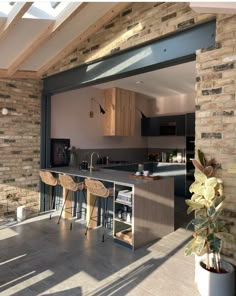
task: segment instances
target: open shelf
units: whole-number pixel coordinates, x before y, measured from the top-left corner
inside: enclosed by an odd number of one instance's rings
[[[117,221],[131,226],[132,224],[132,222],[128,222],[124,220],[117,218],[115,218],[115,221]]]
[[[132,203],[130,202],[125,201],[117,199],[116,198],[115,203],[125,205],[131,207],[132,207]]]
[[[132,245],[132,231],[131,227],[129,228],[128,228],[116,233],[115,236],[116,238],[129,244]]]

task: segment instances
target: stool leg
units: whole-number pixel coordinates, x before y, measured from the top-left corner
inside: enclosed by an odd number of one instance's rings
[[[84,212],[85,218],[86,220],[86,214],[87,210],[86,207],[84,209],[83,204],[84,201],[85,207],[87,204],[86,197],[84,192],[84,188],[83,190],[80,190],[79,193],[79,197],[78,201],[79,209],[77,213],[78,214],[80,214],[80,216],[77,215],[77,218],[81,218],[84,216],[82,216]],[[82,199],[81,196],[81,192],[82,194]]]
[[[89,220],[86,228],[85,235],[87,235],[87,232],[89,227],[90,221],[92,217],[95,205],[96,205],[97,197],[96,197],[93,207]]]
[[[70,228],[70,232],[72,230],[72,226],[73,212],[73,208],[75,208],[75,212],[76,214],[77,204],[77,196],[75,199],[75,194],[76,193],[72,192],[71,200],[72,198],[74,202],[73,206],[71,206],[71,217]]]
[[[58,223],[59,225],[60,221],[65,205],[67,200],[68,194],[69,191],[67,190],[66,196],[64,201],[62,209],[59,217],[57,225]]]
[[[85,193],[85,191],[83,188],[82,193],[82,194],[84,198],[84,202],[87,208],[87,201]],[[85,210],[85,218],[86,220],[87,209],[86,207]]]
[[[51,186],[51,199],[50,210],[49,208],[50,212],[50,218],[49,219],[53,218],[52,217],[52,212],[54,201],[54,195],[55,191],[54,193],[54,187]]]
[[[104,215],[103,220],[103,226],[104,230],[103,231],[102,242],[104,242],[105,238],[105,230],[107,222],[107,218],[108,204],[108,198],[105,198],[105,205],[104,212],[103,217]]]

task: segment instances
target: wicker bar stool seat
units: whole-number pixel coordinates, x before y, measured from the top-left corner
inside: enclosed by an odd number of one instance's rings
[[[50,200],[49,198],[49,203],[50,219],[51,219],[52,214],[52,210],[54,207],[54,203],[56,208],[55,199],[56,199],[55,188],[58,185],[60,185],[59,179],[55,177],[51,172],[47,171],[40,170],[39,173],[40,177],[42,182],[49,186],[50,194],[49,193]]]
[[[58,225],[60,222],[60,221],[63,211],[65,211],[69,208],[65,208],[66,202],[68,198],[68,195],[69,191],[76,192],[82,192],[84,197],[85,204],[86,204],[86,200],[85,198],[84,191],[85,185],[84,187],[84,182],[80,182],[78,183],[74,181],[72,177],[68,175],[64,175],[60,174],[59,176],[59,180],[60,184],[65,190],[64,202],[62,207],[60,215],[58,221]],[[70,207],[71,219],[73,216],[73,207],[72,206]],[[81,209],[81,211],[79,212],[85,211],[85,216],[86,214],[86,209]],[[72,230],[72,219],[70,225],[70,230]]]
[[[89,226],[91,219],[93,215],[93,212],[97,202],[97,198],[102,198],[104,199],[103,218],[102,224],[104,229],[102,237],[102,242],[104,242],[105,234],[105,230],[108,220],[108,203],[109,197],[112,197],[113,195],[113,188],[106,188],[104,184],[101,181],[89,179],[85,179],[85,183],[87,190],[88,191],[93,195],[96,197],[94,201],[94,202],[89,220],[86,228],[85,235],[86,235],[89,228]]]

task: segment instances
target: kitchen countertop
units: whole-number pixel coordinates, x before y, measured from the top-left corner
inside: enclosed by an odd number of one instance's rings
[[[135,179],[130,178],[131,172],[119,171],[110,169],[106,169],[100,168],[102,169],[95,170],[90,173],[90,171],[86,171],[71,167],[60,167],[54,168],[56,167],[52,168],[48,168],[44,170],[56,173],[68,174],[74,176],[85,178],[90,178],[97,179],[103,181],[110,182],[114,183],[115,182],[127,184],[132,185],[145,183],[150,182],[152,182],[152,180]]]
[[[146,164],[150,163],[155,164],[157,164],[157,167],[168,166],[177,165],[184,166],[187,164],[183,162],[179,163],[175,162],[163,162],[145,161],[132,161],[130,162],[125,162],[127,163],[122,162],[118,163],[119,162],[112,163],[112,162],[108,164],[98,164],[95,166],[103,168],[111,167],[113,167],[118,166],[116,167],[130,165]]]
[[[134,179],[129,176],[135,173],[113,169],[109,169],[109,165],[104,166],[100,166],[98,170],[93,170],[90,174],[90,171],[81,170],[75,167],[69,167],[71,166],[64,167],[60,167],[48,168],[44,170],[50,171],[56,173],[68,174],[74,176],[85,178],[92,178],[108,182],[114,182],[127,184],[131,185],[135,185],[156,181],[154,180]],[[156,172],[149,175],[151,176],[172,177],[185,174],[185,163],[158,163],[157,170],[160,166],[160,172]],[[176,165],[178,166],[182,165],[181,169],[167,170],[161,171],[165,166]],[[114,166],[120,166],[118,163]],[[114,167],[113,163],[111,167]],[[120,164],[123,165],[125,164]]]

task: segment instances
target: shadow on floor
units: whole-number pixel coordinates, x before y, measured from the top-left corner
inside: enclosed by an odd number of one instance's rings
[[[0,294],[4,295],[25,296],[48,295],[67,296],[92,295],[96,296],[115,295],[125,295],[163,264],[168,258],[172,256],[186,244],[188,238],[183,241],[171,251],[166,254],[160,252],[157,259],[150,257],[150,245],[133,252],[119,245],[115,244],[112,238],[108,236],[104,243],[101,242],[101,229],[97,229],[89,232],[86,238],[84,235],[84,226],[76,224],[72,231],[69,231],[69,223],[64,221],[59,225],[56,224],[57,216],[50,220],[41,218],[37,221],[27,222],[23,224],[0,230],[1,239],[1,245],[0,256],[1,260],[0,267]]]

